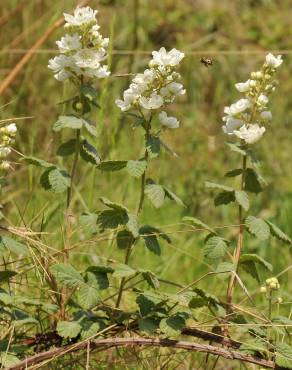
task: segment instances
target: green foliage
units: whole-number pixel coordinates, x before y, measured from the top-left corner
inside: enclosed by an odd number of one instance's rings
[[[139,232],[139,233],[143,239],[146,247],[148,249],[152,252],[157,255],[161,255],[161,248],[158,239],[159,237],[165,240],[169,243],[171,242],[170,238],[160,230],[149,225],[144,225],[140,227]]]
[[[143,160],[136,161],[132,160],[129,160],[126,166],[129,174],[134,177],[138,178],[142,176],[145,171],[147,167],[147,162]]]
[[[275,361],[278,366],[289,369],[292,369],[292,347],[285,343],[278,343],[276,346],[276,361]]]
[[[59,321],[57,325],[57,331],[60,336],[64,338],[73,338],[77,337],[80,332],[82,328],[80,324],[78,322],[72,321]]]
[[[282,241],[287,244],[292,244],[292,241],[290,237],[281,230],[281,229],[271,222],[267,220],[264,221],[269,225],[271,234],[278,239]]]
[[[160,153],[160,148],[161,146],[160,139],[158,136],[150,135],[146,143],[146,147],[149,157],[150,158],[152,159],[158,157]]]
[[[53,126],[53,131],[58,132],[64,129],[69,128],[75,130],[80,130],[83,128],[89,133],[94,136],[98,135],[97,134],[95,126],[90,122],[86,120],[83,118],[77,117],[73,115],[62,115],[64,116],[60,116]]]
[[[69,156],[73,154],[74,154],[76,146],[76,139],[71,139],[66,142],[61,144],[58,149],[57,151],[57,155],[64,157]]]
[[[189,222],[196,226],[197,226],[204,229],[212,234],[216,235],[218,233],[215,230],[200,220],[196,218],[187,216],[186,216],[184,217],[183,217],[182,221],[187,222]]]
[[[181,315],[180,314],[177,314],[170,316],[161,320],[159,327],[162,332],[163,333],[168,337],[175,337],[181,334],[182,331],[186,324],[185,318]]]
[[[25,256],[26,255],[28,254],[28,250],[26,246],[23,244],[7,236],[3,235],[4,236],[0,236],[0,254],[6,250],[12,253]]]
[[[163,205],[165,197],[165,192],[162,186],[155,184],[148,184],[145,189],[145,193],[155,208],[159,208]]]
[[[235,191],[235,198],[238,204],[246,211],[248,210],[250,205],[249,198],[246,192],[242,191]]]
[[[204,256],[207,258],[216,260],[221,258],[225,255],[227,248],[228,247],[226,242],[223,238],[216,236],[212,236],[207,239],[207,240],[206,244],[204,248]]]
[[[51,272],[55,275],[58,282],[67,286],[72,289],[76,288],[82,285],[84,281],[82,276],[81,275],[74,267],[68,264],[64,264],[59,263],[61,264],[56,264],[51,267]]]
[[[255,170],[251,169],[252,168],[247,168],[245,172],[245,182],[244,189],[249,192],[257,194],[261,192],[263,190],[261,185],[259,176],[258,175]]]
[[[102,161],[97,167],[99,170],[109,172],[119,171],[127,166],[127,161],[122,161],[118,160],[116,161]]]
[[[214,204],[216,207],[222,205],[226,205],[230,203],[235,201],[235,195],[233,191],[223,191],[216,196],[214,200]]]
[[[273,269],[272,265],[266,261],[261,257],[255,254],[242,254],[240,258],[239,265],[248,273],[260,283],[260,277],[257,269],[257,265],[259,265],[265,268],[266,270],[271,272]]]
[[[264,220],[257,218],[253,216],[248,216],[245,220],[245,224],[247,229],[250,233],[256,237],[261,240],[265,240],[269,238],[270,234],[270,229],[266,222]]]
[[[97,165],[99,164],[101,160],[97,151],[94,146],[90,144],[87,140],[83,140],[80,149],[80,154],[83,160],[84,160],[95,165]]]

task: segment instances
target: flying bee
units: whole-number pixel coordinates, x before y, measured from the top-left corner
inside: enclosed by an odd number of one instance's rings
[[[206,67],[208,68],[208,67],[213,65],[213,60],[209,58],[203,57],[201,57],[200,62],[201,63]]]

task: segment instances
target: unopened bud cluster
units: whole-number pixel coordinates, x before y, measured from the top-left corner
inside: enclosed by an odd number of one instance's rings
[[[123,92],[123,100],[117,99],[116,102],[117,106],[124,112],[132,110],[147,116],[151,112],[159,110],[164,106],[173,102],[177,96],[183,95],[185,94],[185,90],[182,84],[178,82],[181,77],[177,70],[180,63],[185,54],[175,49],[167,52],[165,48],[162,48],[158,51],[153,51],[152,54],[153,58],[149,63],[149,68],[144,71],[144,73],[137,74],[132,81],[128,89]],[[171,128],[175,128],[179,127],[179,121],[174,117],[169,117],[165,111],[160,111],[159,118],[161,124],[166,127]]]
[[[16,123],[12,123],[7,125],[0,127],[0,169],[2,170],[6,170],[10,168],[10,163],[6,159],[6,158],[11,152],[11,145],[14,143],[17,130]]]
[[[260,289],[261,294],[262,293],[266,293],[270,291],[276,291],[280,289],[280,285],[278,279],[276,277],[272,277],[272,278],[267,279],[265,283],[266,283],[264,287],[263,285]]]
[[[87,7],[77,7],[72,15],[64,13],[66,34],[60,40],[56,42],[61,55],[57,56],[49,61],[48,67],[53,71],[56,79],[60,81],[64,81],[68,79],[74,80],[82,76],[91,80],[98,78],[103,78],[109,76],[108,66],[102,64],[108,55],[106,51],[109,42],[109,38],[103,38],[99,31],[100,26],[98,24],[96,18],[97,11]]]
[[[235,84],[236,89],[240,92],[244,94],[244,98],[242,98],[230,106],[224,108],[224,113],[226,114],[223,118],[224,123],[223,130],[226,134],[236,136],[247,144],[252,144],[256,142],[262,137],[266,130],[266,129],[263,125],[272,119],[272,114],[268,109],[269,98],[271,94],[275,89],[277,82],[274,78],[275,73],[277,68],[281,65],[283,61],[280,55],[276,56],[268,54],[261,70],[251,73],[250,77],[247,81]]]

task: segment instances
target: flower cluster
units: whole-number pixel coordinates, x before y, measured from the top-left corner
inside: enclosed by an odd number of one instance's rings
[[[269,290],[278,290],[280,289],[280,285],[278,279],[275,277],[271,277],[273,278],[268,278],[265,283],[266,283],[266,285],[261,287],[260,290],[262,293],[266,293]]]
[[[173,102],[177,96],[183,95],[185,94],[185,90],[182,84],[178,82],[181,76],[177,71],[179,65],[185,54],[175,49],[167,52],[165,48],[162,48],[158,51],[153,51],[152,54],[153,57],[149,63],[149,68],[144,71],[144,73],[137,74],[132,81],[128,89],[123,92],[123,100],[117,99],[116,102],[117,106],[124,112],[132,110],[140,112],[143,116],[148,115],[154,111],[160,109],[164,106]],[[160,122],[164,127],[171,128],[175,128],[179,127],[179,121],[174,117],[169,117],[165,111],[161,111],[159,115]]]
[[[48,66],[54,73],[55,78],[60,81],[64,81],[68,79],[79,79],[80,76],[91,79],[102,78],[109,76],[108,66],[101,63],[107,58],[106,48],[108,47],[109,39],[103,38],[99,31],[100,26],[98,24],[96,18],[97,11],[87,7],[77,7],[72,15],[64,13],[66,34],[56,43],[61,54],[50,60]]]
[[[14,141],[15,136],[17,131],[16,123],[12,123],[7,125],[0,128],[0,169],[2,170],[6,170],[10,168],[10,166],[9,162],[5,159],[11,152],[11,145]]]
[[[239,99],[236,103],[230,105],[224,108],[225,115],[223,118],[224,123],[223,132],[229,135],[234,135],[245,142],[247,144],[252,144],[258,141],[263,135],[266,129],[263,125],[272,119],[272,114],[267,107],[269,100],[269,96],[275,89],[277,82],[273,77],[277,68],[281,65],[283,61],[281,56],[275,56],[269,53],[260,71],[252,72],[250,77],[247,81],[235,84],[236,89],[240,92],[244,94],[244,98]]]

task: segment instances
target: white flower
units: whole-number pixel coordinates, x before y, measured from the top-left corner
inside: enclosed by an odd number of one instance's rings
[[[172,82],[165,87],[160,90],[160,94],[163,96],[167,96],[169,94],[176,96],[183,95],[186,93],[186,90],[184,89],[182,84],[176,82]]]
[[[272,120],[272,112],[270,111],[264,111],[260,113],[260,117],[264,120]]]
[[[6,126],[6,130],[8,134],[12,134],[12,135],[16,133],[17,131],[17,127],[15,123],[12,123]]]
[[[11,153],[11,149],[8,147],[0,147],[0,158],[3,158],[7,156]]]
[[[81,68],[87,68],[96,69],[100,67],[100,63],[105,57],[105,50],[101,49],[97,50],[89,49],[80,49],[73,57],[77,66]]]
[[[174,117],[169,117],[165,111],[162,111],[159,115],[159,119],[162,125],[163,125],[169,128],[178,128],[180,124],[180,122]]]
[[[229,107],[225,107],[223,112],[230,116],[233,116],[239,113],[241,113],[243,112],[251,106],[249,99],[240,99]]]
[[[185,55],[181,52],[176,49],[173,49],[169,52],[168,53],[164,47],[163,47],[158,51],[154,51],[152,52],[153,58],[151,62],[150,61],[150,66],[162,66],[164,67],[169,66],[173,67],[178,65]]]
[[[78,50],[79,48],[80,50],[82,46],[80,41],[81,37],[76,33],[72,35],[66,34],[60,39],[62,40],[56,41],[57,46],[58,46],[61,53],[65,53]]]
[[[136,94],[132,93],[133,92],[129,90],[131,89],[129,89],[125,91],[123,95],[124,100],[116,99],[115,104],[123,111],[127,111],[132,108],[133,103],[137,98]]]
[[[258,98],[257,102],[261,105],[265,106],[269,101],[268,97],[266,95],[262,94],[258,97]]]
[[[0,169],[5,170],[9,169],[10,167],[10,163],[7,161],[2,161],[2,163],[0,165]]]
[[[258,142],[256,141],[260,140],[266,130],[265,127],[261,127],[257,124],[252,124],[248,125],[243,125],[239,130],[235,130],[234,133],[237,137],[243,140],[248,144],[252,144]]]
[[[54,72],[54,76],[56,79],[60,81],[64,81],[68,78],[72,76],[72,71],[76,71],[77,72],[75,63],[73,58],[69,56],[63,55],[59,55],[54,58],[49,60],[48,68],[49,67]]]
[[[226,123],[222,128],[224,133],[229,135],[233,135],[235,130],[239,129],[242,125],[243,127],[244,122],[238,119],[232,118],[233,117],[228,117],[226,121]]]
[[[269,53],[266,57],[266,61],[267,65],[273,68],[278,68],[282,63],[283,62],[282,57],[283,56],[279,55],[275,57],[273,54]]]
[[[153,92],[149,98],[143,97],[140,98],[139,101],[142,107],[147,110],[156,109],[160,108],[163,104],[164,102],[162,97],[155,92]]]
[[[73,16],[69,14],[65,13],[64,12],[64,17],[66,22],[65,27],[72,27],[77,26],[79,27],[84,25],[87,24],[96,22],[96,17],[97,11],[92,9],[89,7],[77,7],[74,12]]]
[[[249,79],[245,82],[243,82],[235,84],[235,88],[240,92],[246,92],[250,89],[251,85],[250,86],[250,81],[254,81]]]

